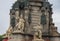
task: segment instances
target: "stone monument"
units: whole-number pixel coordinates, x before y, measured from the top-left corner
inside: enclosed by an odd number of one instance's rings
[[[52,15],[53,14],[52,9],[52,4],[49,3],[48,0],[17,0],[13,5],[11,9],[10,10],[10,29],[11,31],[11,27],[12,27],[12,31],[13,32],[9,31],[7,32],[9,35],[10,40],[9,38],[8,41],[47,41],[47,40],[51,41],[55,41],[55,38],[56,40],[57,41],[56,37],[57,38],[59,38],[59,34],[60,35],[57,31],[57,29],[54,24],[53,22]],[[11,34],[11,35],[10,36],[10,34]]]

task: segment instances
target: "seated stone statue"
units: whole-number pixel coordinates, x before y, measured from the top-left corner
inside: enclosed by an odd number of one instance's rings
[[[42,39],[42,27],[40,26],[35,26],[34,29],[35,29],[34,32],[34,38]]]

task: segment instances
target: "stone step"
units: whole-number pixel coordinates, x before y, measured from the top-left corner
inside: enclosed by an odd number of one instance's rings
[[[35,6],[42,6],[42,4],[40,3],[30,2],[30,5]]]
[[[40,14],[35,13],[37,14],[34,13],[30,15],[35,16],[40,16]]]
[[[33,16],[33,15],[30,17],[41,17],[39,16]]]

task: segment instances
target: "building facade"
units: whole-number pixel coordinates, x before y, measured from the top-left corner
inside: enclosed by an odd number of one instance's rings
[[[60,39],[60,35],[57,31],[57,26],[56,28],[53,22],[52,15],[53,14],[52,9],[52,4],[49,3],[48,0],[17,0],[13,5],[11,10],[10,8],[10,25],[8,30],[6,34],[7,34],[8,38],[8,41],[32,41],[33,40],[34,32],[35,29],[33,28],[38,26],[42,27],[42,37],[44,40],[45,41],[59,41]]]

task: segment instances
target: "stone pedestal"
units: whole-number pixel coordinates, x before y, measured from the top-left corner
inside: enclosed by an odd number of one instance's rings
[[[35,39],[32,41],[45,41],[42,39]]]
[[[10,36],[8,40],[9,41],[25,41],[24,38],[25,40],[24,35],[20,34],[14,34]]]

